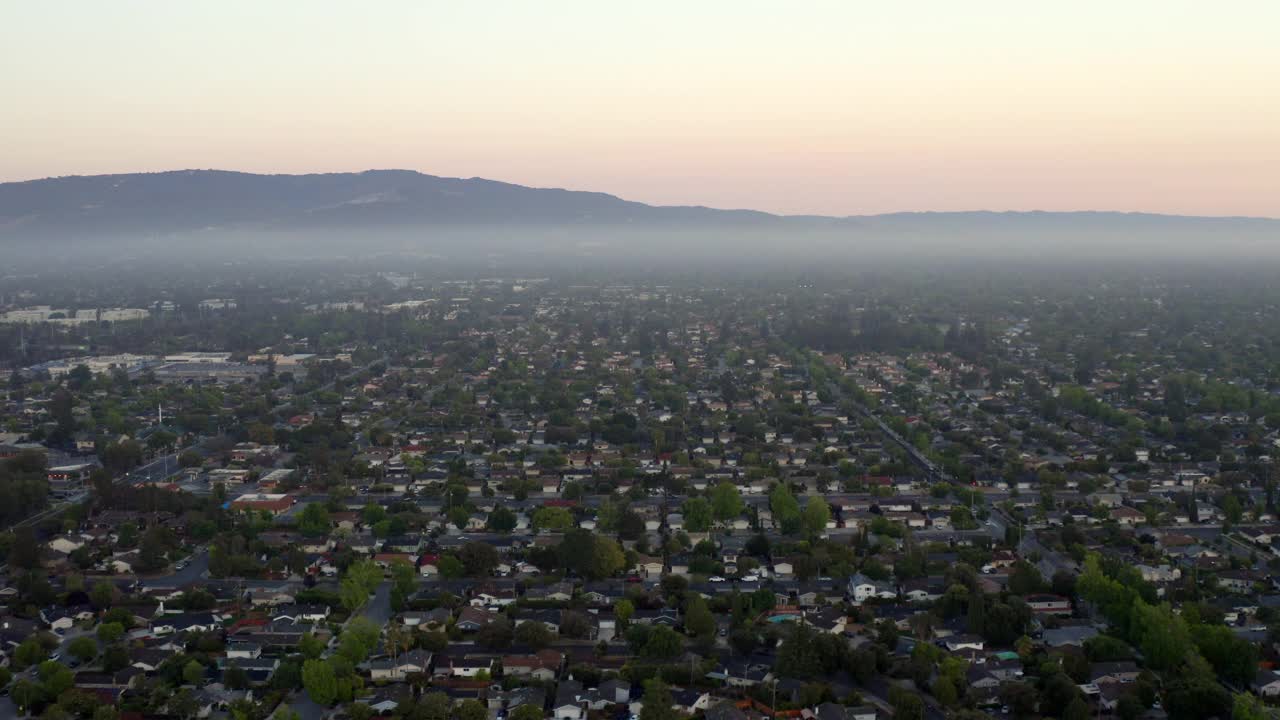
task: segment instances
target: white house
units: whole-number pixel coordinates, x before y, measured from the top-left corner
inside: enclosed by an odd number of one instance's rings
[[[855,604],[860,604],[872,598],[892,599],[897,597],[897,590],[890,583],[872,580],[860,572],[848,578],[847,592]]]

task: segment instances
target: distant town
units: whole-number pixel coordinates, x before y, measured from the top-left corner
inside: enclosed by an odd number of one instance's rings
[[[63,718],[407,718],[427,720],[863,720],[1013,717],[1188,719],[1267,713],[1280,694],[1280,521],[1277,516],[1280,391],[1275,292],[1268,279],[1191,282],[1159,272],[1022,276],[784,273],[755,277],[566,272],[527,277],[406,264],[400,269],[227,267],[83,282],[22,275],[0,279],[0,554],[0,715]]]

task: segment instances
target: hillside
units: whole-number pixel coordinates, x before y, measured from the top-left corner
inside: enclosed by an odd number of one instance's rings
[[[56,249],[60,247],[130,247],[141,241],[199,236],[203,243],[262,238],[262,232],[289,244],[305,239],[316,252],[332,252],[355,232],[368,239],[370,249],[384,246],[425,251],[485,247],[539,251],[588,246],[632,253],[654,251],[713,255],[724,252],[897,254],[923,252],[970,256],[1039,256],[1047,252],[1071,257],[1220,255],[1225,252],[1276,256],[1280,219],[1216,218],[1104,212],[927,212],[845,217],[781,216],[747,210],[652,206],[602,193],[533,188],[478,178],[447,178],[400,170],[300,175],[266,175],[210,170],[185,170],[155,173],[63,177],[0,184],[0,243],[12,250]]]

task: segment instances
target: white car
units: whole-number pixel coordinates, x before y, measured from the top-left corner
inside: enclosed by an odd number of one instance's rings
[[[725,578],[720,576],[712,576],[708,578],[710,582],[717,583],[721,582],[725,582]]]
[[[746,582],[755,582],[760,579],[758,575],[754,574],[749,574],[742,577],[742,580]]]

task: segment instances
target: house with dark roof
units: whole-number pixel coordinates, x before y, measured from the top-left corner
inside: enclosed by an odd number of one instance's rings
[[[497,618],[496,614],[487,610],[480,608],[468,606],[463,608],[460,613],[455,627],[464,632],[474,632],[490,624]]]
[[[704,720],[748,720],[747,714],[737,707],[732,701],[725,700],[712,705],[705,710],[704,715]]]
[[[396,657],[375,660],[368,662],[368,669],[372,680],[402,681],[411,674],[430,672],[433,657],[431,652],[420,649],[414,649]]]
[[[581,720],[584,716],[583,701],[583,688],[581,683],[575,680],[563,680],[558,686],[552,709],[555,720]]]

